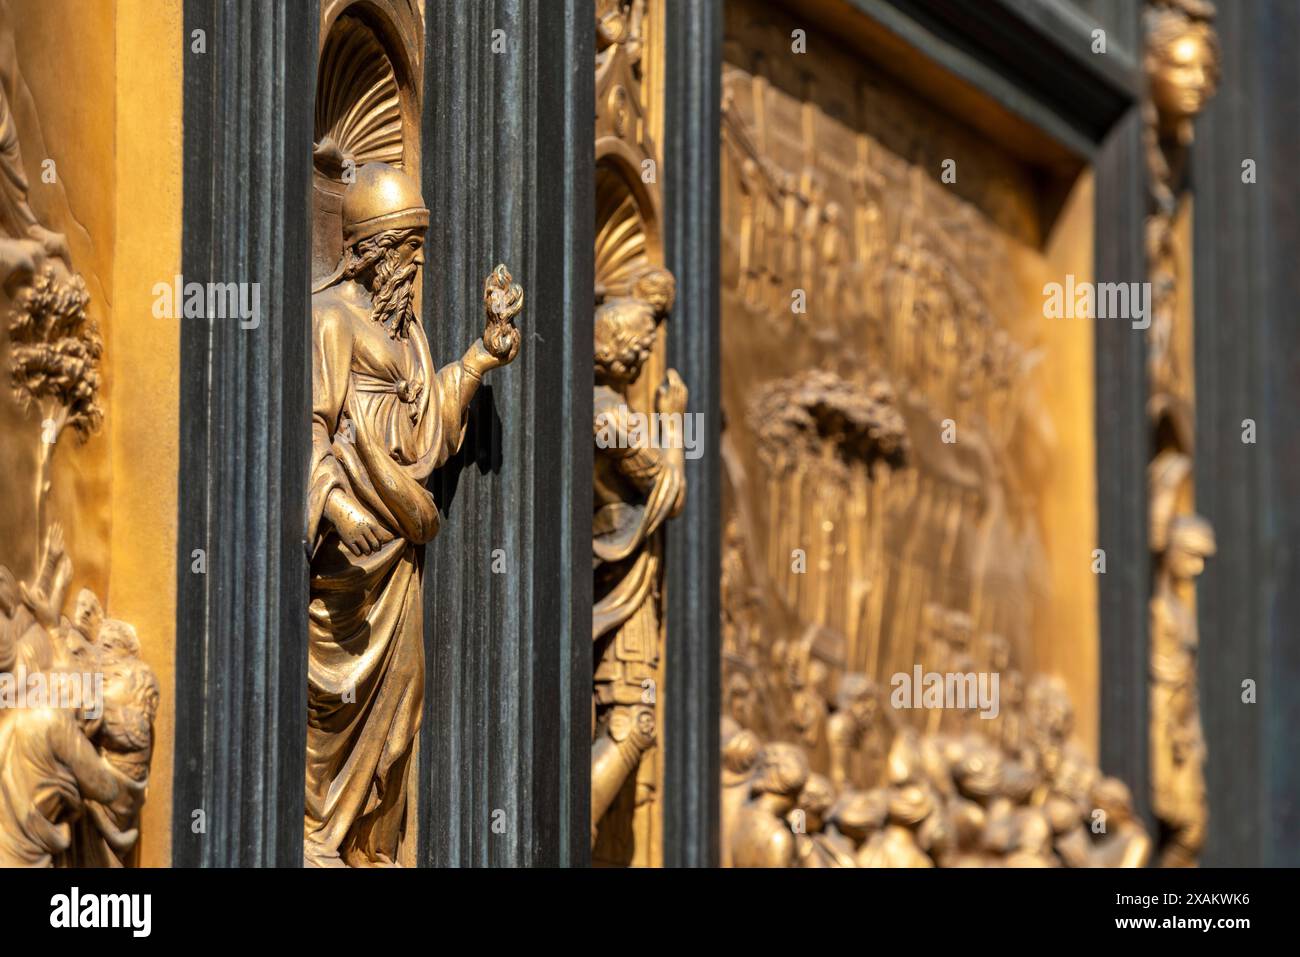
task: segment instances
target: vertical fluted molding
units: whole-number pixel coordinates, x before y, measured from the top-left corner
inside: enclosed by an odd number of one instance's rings
[[[1151,826],[1149,747],[1149,600],[1152,575],[1147,516],[1147,465],[1150,455],[1147,413],[1146,338],[1127,323],[1096,321],[1095,326],[1095,386],[1098,523],[1097,546],[1106,552],[1106,573],[1098,575],[1100,643],[1100,758],[1102,770],[1129,784],[1136,814]],[[1146,274],[1143,234],[1147,197],[1140,108],[1135,104],[1110,132],[1094,160],[1096,188],[1095,253],[1096,282],[1144,282]]]
[[[306,0],[185,0],[183,270],[186,282],[247,282],[260,284],[260,325],[245,330],[236,319],[182,319],[181,324],[181,415],[177,575],[178,580],[173,861],[180,866],[297,866],[301,864],[306,708],[307,561],[304,546],[304,492],[309,447],[310,179],[317,3]],[[205,31],[206,52],[193,52],[194,30]],[[206,572],[194,572],[195,549],[203,549]]]
[[[594,10],[591,0],[448,0],[427,3],[422,179],[431,214],[424,285],[424,319],[437,363],[456,358],[483,330],[482,279],[497,262],[505,262],[526,291],[522,352],[515,364],[492,374],[473,405],[465,448],[431,482],[445,521],[426,553],[425,598],[427,681],[420,758],[420,862],[427,866],[549,866],[583,864],[589,860],[591,617],[592,324],[594,301]],[[492,572],[493,550],[501,549],[506,571]],[[505,47],[493,53],[493,30]]]
[[[678,281],[678,297],[669,326],[669,364],[680,372],[690,391],[689,412],[703,414],[702,455],[686,462],[687,498],[683,515],[667,525],[666,590],[668,601],[664,706],[663,859],[666,866],[717,866],[719,856],[721,664],[720,556],[721,550],[720,405],[721,367],[719,259],[720,241],[720,125],[723,16],[720,0],[691,0],[667,5],[665,13],[665,133],[663,169],[665,262]]]
[[[1207,754],[1205,767],[1210,818],[1202,865],[1300,867],[1300,762],[1294,742],[1300,721],[1300,645],[1295,636],[1300,613],[1300,512],[1295,489],[1300,488],[1300,373],[1300,326],[1295,313],[1300,294],[1300,199],[1293,176],[1300,153],[1300,69],[1293,54],[1300,40],[1300,10],[1285,0],[1261,0],[1249,4],[1218,2],[1215,26],[1223,50],[1219,90],[1198,120],[1192,149],[1197,443],[1195,483],[1198,509],[1213,523],[1219,545],[1198,583],[1199,689]],[[1243,419],[1255,420],[1257,443],[1243,443]],[[1242,702],[1244,679],[1256,681],[1257,703]],[[1256,183],[1242,182],[1242,162],[1256,162]]]

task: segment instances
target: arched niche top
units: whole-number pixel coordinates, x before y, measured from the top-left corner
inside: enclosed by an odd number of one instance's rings
[[[422,20],[413,0],[331,0],[322,11],[313,136],[313,277],[319,277],[333,270],[341,253],[339,220],[342,195],[351,171],[370,162],[385,162],[420,178],[420,57],[423,41]]]
[[[663,264],[663,256],[658,214],[658,195],[641,178],[641,158],[628,143],[611,137],[598,144],[596,167],[596,218],[595,275],[597,287],[607,296],[627,295],[632,280],[648,266]]]

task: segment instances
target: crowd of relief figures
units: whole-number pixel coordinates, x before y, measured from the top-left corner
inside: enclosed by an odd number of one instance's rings
[[[104,415],[100,399],[102,339],[87,311],[91,300],[84,279],[72,269],[67,238],[42,226],[31,208],[17,116],[36,117],[16,66],[13,32],[0,20],[0,288],[6,323],[3,343],[11,396],[25,426],[6,436],[5,458],[17,474],[19,461],[36,463],[29,525],[22,536],[33,544],[27,554],[0,555],[8,564],[0,564],[0,842],[0,866],[120,866],[133,863],[148,779],[159,690],[155,674],[140,657],[141,645],[132,624],[106,616],[98,595],[81,587],[68,607],[75,572],[60,521],[48,517],[55,451],[64,437],[73,434],[83,443],[99,431]]]
[[[1033,192],[1016,164],[857,62],[822,56],[808,66],[789,56],[789,26],[765,9],[729,6],[723,101],[723,272],[725,525],[723,563],[723,861],[733,866],[1142,865],[1152,842],[1132,813],[1126,784],[1100,774],[1087,748],[1072,739],[1075,710],[1064,682],[1041,669],[1053,597],[1040,506],[1051,493],[1056,427],[1042,398],[1031,318],[1042,310],[1023,274],[1042,238]],[[989,720],[967,710],[891,708],[890,677],[920,663],[927,672],[999,674],[1000,712]],[[951,155],[962,156],[961,186],[942,184],[929,172]]]
[[[813,724],[824,733],[830,757],[815,771],[808,741],[766,741],[731,715],[722,718],[721,863],[728,867],[1058,867],[1141,867],[1149,861],[1152,840],[1133,815],[1129,790],[1121,780],[1100,774],[1092,762],[1070,739],[1074,711],[1058,680],[1040,675],[1028,682],[1023,707],[1005,716],[999,735],[970,730],[979,719],[955,718],[949,728],[931,734],[898,722],[875,682],[858,672],[841,675],[837,699],[829,712],[814,690],[784,688],[818,715]],[[750,719],[752,702],[734,694],[729,701],[733,713]]]

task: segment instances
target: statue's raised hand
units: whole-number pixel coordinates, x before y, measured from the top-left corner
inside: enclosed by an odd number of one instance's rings
[[[655,400],[656,411],[666,414],[685,413],[688,400],[688,389],[678,373],[675,369],[669,368],[666,373],[663,383],[657,388]]]
[[[522,287],[514,282],[506,266],[501,264],[485,279],[483,299],[486,316],[486,327],[482,338],[486,350],[503,365],[512,362],[517,355],[520,347],[520,332],[512,323],[523,307],[524,295]]]

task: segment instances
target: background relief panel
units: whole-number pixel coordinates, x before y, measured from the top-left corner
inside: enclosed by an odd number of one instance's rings
[[[823,34],[754,2],[728,5],[722,111],[723,522],[723,863],[744,866],[818,861],[831,866],[954,866],[984,863],[1145,862],[1151,842],[1131,814],[1126,787],[1097,770],[1098,629],[1091,549],[1096,539],[1092,329],[1088,322],[1043,319],[1043,289],[1053,281],[1087,282],[1092,273],[1092,177],[1079,164],[1038,168]],[[1104,841],[1089,839],[1088,814],[1101,800],[1114,820]],[[781,841],[787,813],[803,823]]]
[[[71,866],[169,865],[170,850],[175,617],[177,317],[156,295],[180,272],[179,3],[143,6],[6,1],[0,4],[0,344],[6,383],[0,394],[0,501],[0,690],[0,765],[5,769],[0,816],[0,864]],[[160,51],[147,59],[129,53],[143,43]],[[154,91],[147,103],[131,93],[143,85]]]

